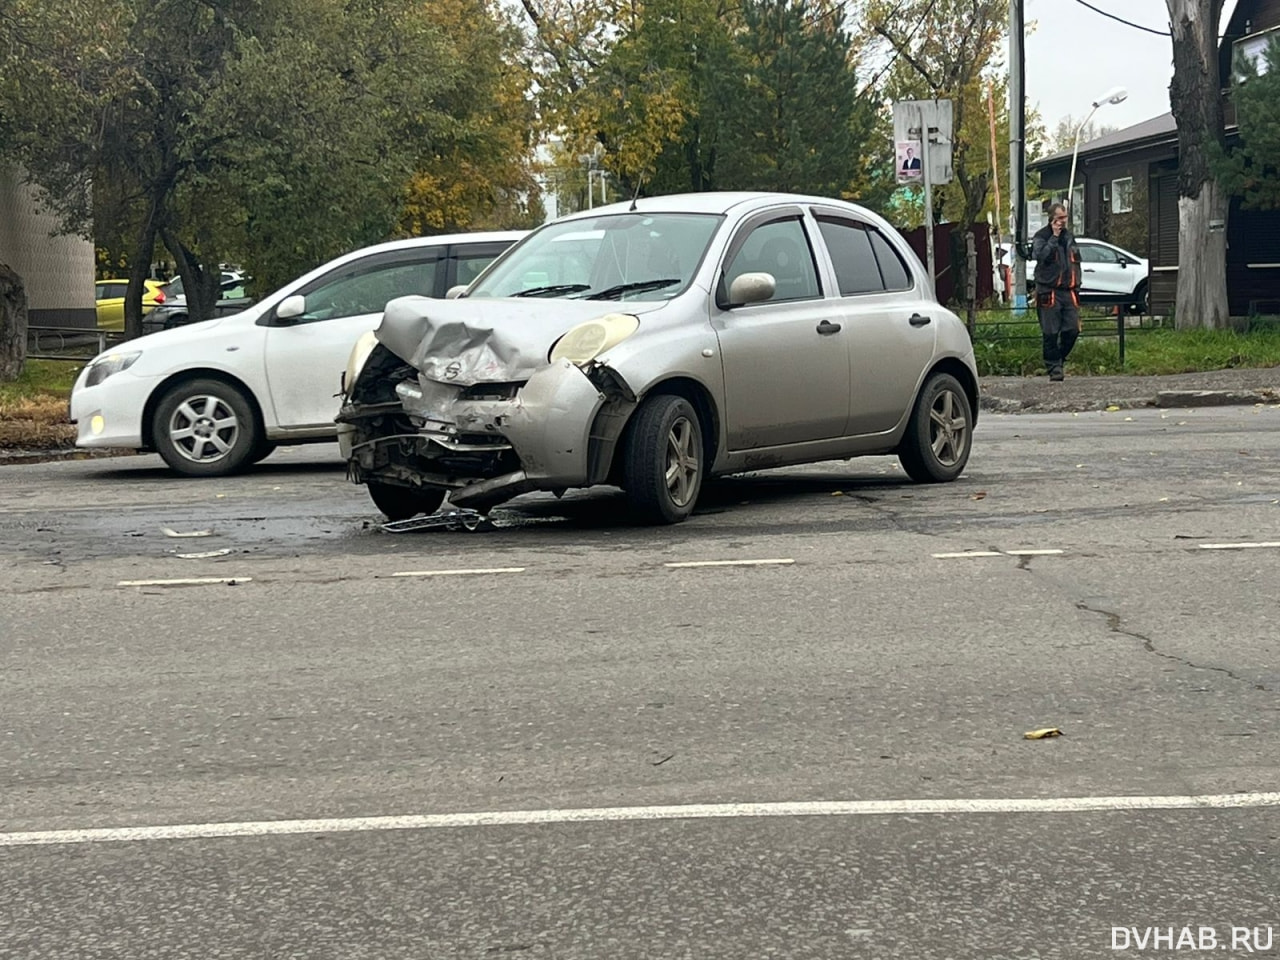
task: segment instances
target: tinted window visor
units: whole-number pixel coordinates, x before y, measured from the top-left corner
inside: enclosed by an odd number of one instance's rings
[[[691,282],[723,218],[717,215],[673,213],[619,213],[553,224],[532,235],[495,266],[467,296],[471,298],[523,297],[527,298],[625,300],[667,300],[681,293]]]

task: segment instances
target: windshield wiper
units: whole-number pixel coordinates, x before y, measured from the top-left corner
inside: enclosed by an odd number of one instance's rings
[[[624,283],[613,286],[592,294],[583,299],[598,300],[620,298],[624,293],[655,290],[675,284],[683,283],[682,278],[658,278],[649,280]]]
[[[528,297],[551,296],[566,293],[580,292],[589,288],[589,284],[579,283],[563,283],[536,287],[518,291],[509,296],[514,297]]]

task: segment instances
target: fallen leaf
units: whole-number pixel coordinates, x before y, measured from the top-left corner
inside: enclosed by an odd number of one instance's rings
[[[1105,408],[1107,412],[1115,412],[1121,409],[1118,405],[1109,405]]]
[[[1134,418],[1132,417],[1126,417],[1125,419],[1124,417],[1124,422],[1132,422]]]
[[[986,491],[980,491],[971,496],[973,500],[978,501],[985,499],[987,495]]]
[[[1058,737],[1063,735],[1061,730],[1057,728],[1046,728],[1032,731],[1030,731],[1024,734],[1024,739],[1033,740],[1038,740]]]
[[[176,554],[177,557],[183,559],[201,559],[218,557],[227,555],[231,553],[231,548],[224,548],[219,550],[206,552],[186,554]]]
[[[836,491],[831,493],[831,496],[836,497],[841,497],[845,494],[841,491]]]

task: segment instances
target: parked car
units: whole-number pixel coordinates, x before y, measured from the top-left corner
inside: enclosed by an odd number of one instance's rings
[[[71,396],[71,420],[77,424],[77,444],[84,447],[115,447],[157,451],[174,471],[191,476],[219,476],[264,458],[279,444],[333,440],[339,378],[354,342],[377,323],[388,300],[408,294],[441,296],[461,278],[469,279],[523,233],[477,233],[396,241],[348,253],[295,280],[242,313],[142,336],[95,358],[78,377]]]
[[[1149,313],[1149,261],[1122,248],[1104,241],[1086,238],[1076,238],[1080,251],[1082,272],[1080,294],[1086,301],[1092,297],[1127,297],[1121,304],[1136,312]],[[1028,286],[1034,284],[1035,261],[1026,261],[1026,273]],[[1008,266],[1008,253],[1003,253],[1000,261],[1003,266]]]
[[[98,329],[119,332],[124,330],[125,321],[124,306],[128,280],[118,278],[96,281],[95,286],[96,316]],[[142,301],[144,317],[165,300],[161,281],[148,279],[144,281],[144,293]]]
[[[438,509],[447,493],[452,505],[483,510],[530,490],[558,491],[607,483],[623,487],[634,515],[649,522],[676,523],[689,515],[708,476],[870,454],[896,454],[911,477],[922,482],[953,481],[966,466],[978,407],[978,381],[972,347],[963,322],[934,298],[923,267],[897,232],[882,218],[859,206],[835,200],[778,194],[710,193],[651,198],[586,211],[543,226],[507,252],[455,299],[402,298],[389,302],[380,326],[356,345],[347,369],[338,438],[352,481],[366,484],[375,505],[392,520]]]
[[[144,332],[170,329],[190,322],[182,280],[178,277],[166,284],[163,289],[165,301],[144,318]],[[219,317],[241,312],[254,304],[257,300],[247,293],[252,279],[241,274],[228,274],[224,271],[219,298],[214,304],[212,316]]]

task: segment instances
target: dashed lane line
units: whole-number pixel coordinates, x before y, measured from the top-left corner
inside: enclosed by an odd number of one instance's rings
[[[929,799],[912,800],[739,803],[501,811],[420,815],[184,824],[135,827],[77,829],[0,833],[0,847],[252,837],[290,835],[583,823],[673,820],[928,815],[1056,814],[1280,807],[1280,792],[1177,796],[1108,796],[1055,798]]]

